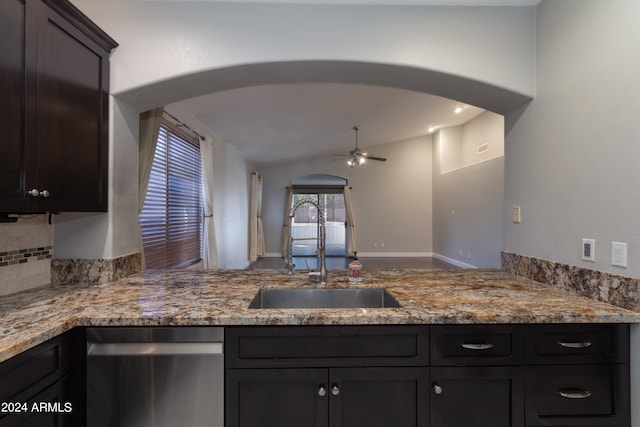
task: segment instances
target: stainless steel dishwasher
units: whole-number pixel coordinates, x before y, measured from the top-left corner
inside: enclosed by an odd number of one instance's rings
[[[106,327],[108,328],[87,328],[87,427],[223,427],[224,388],[223,327]]]

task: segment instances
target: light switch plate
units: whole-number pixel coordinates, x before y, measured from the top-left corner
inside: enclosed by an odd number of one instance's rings
[[[519,206],[513,206],[512,211],[512,217],[513,223],[521,223],[521,207]]]
[[[586,261],[596,262],[595,261],[595,241],[596,240],[592,239],[583,238],[582,241],[582,259]]]

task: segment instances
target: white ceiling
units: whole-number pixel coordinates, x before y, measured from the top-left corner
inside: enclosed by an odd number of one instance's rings
[[[258,86],[236,89],[199,97],[174,104],[180,108],[188,111],[225,141],[237,147],[244,157],[259,167],[312,156],[325,157],[347,153],[355,146],[354,126],[360,126],[359,137],[359,147],[363,149],[386,143],[395,142],[426,135],[430,126],[437,128],[459,125],[468,121],[484,111],[479,108],[428,94],[383,87],[347,84],[321,83],[305,83]],[[462,112],[454,113],[455,107],[462,107]],[[375,149],[367,149],[370,155],[375,155]]]
[[[463,124],[484,111],[476,107],[422,93],[382,87],[345,84],[303,83],[247,87],[202,96],[175,104],[190,112],[220,137],[240,150],[243,156],[258,167],[309,157],[328,157],[349,152],[355,144],[354,126],[360,126],[359,146],[375,156],[374,146],[426,135],[430,126],[438,128]],[[227,2],[407,5],[464,6],[535,6],[540,0],[223,0]],[[462,113],[454,113],[455,107],[463,107]],[[217,2],[222,0],[197,0]]]
[[[202,2],[233,3],[278,3],[301,4],[334,4],[357,5],[417,5],[440,6],[531,6],[539,4],[540,0],[138,0],[141,1],[176,1],[191,2],[195,1]]]

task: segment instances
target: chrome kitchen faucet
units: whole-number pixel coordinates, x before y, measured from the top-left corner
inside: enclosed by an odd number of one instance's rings
[[[289,215],[288,247],[286,253],[285,263],[289,274],[293,274],[294,266],[292,258],[292,249],[294,241],[307,240],[316,240],[319,242],[318,249],[316,253],[319,261],[319,271],[309,271],[309,277],[318,277],[318,283],[325,284],[327,280],[326,257],[325,258],[326,248],[326,241],[325,218],[324,211],[316,200],[309,198],[305,198],[298,201],[291,209]],[[319,235],[315,238],[293,238],[291,234],[293,227],[293,221],[296,210],[305,205],[313,205],[318,210],[319,228]]]

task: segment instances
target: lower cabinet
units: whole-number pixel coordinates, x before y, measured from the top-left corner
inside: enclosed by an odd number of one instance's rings
[[[430,427],[511,427],[522,426],[524,418],[524,390],[523,367],[437,367],[430,369],[431,392],[429,400],[430,404]]]
[[[277,369],[243,369],[227,371],[226,388],[227,404],[226,417],[228,426],[255,427],[296,427],[303,426],[328,427],[357,427],[361,426],[376,427],[409,427],[426,426],[428,413],[427,406],[422,403],[426,401],[427,389],[427,370],[423,368],[384,368]]]
[[[83,342],[82,331],[76,329],[54,338],[0,364],[0,427],[55,427],[84,426],[86,423],[84,419],[84,383]]]
[[[226,405],[226,426],[260,427],[265,426],[294,427],[298,426],[319,427],[328,426],[328,412],[327,371],[323,369],[236,369],[227,371],[225,383]]]
[[[549,366],[528,367],[526,375],[527,426],[595,426],[628,425],[629,396],[628,381],[629,376],[628,365],[620,364],[607,364],[603,365]]]
[[[327,427],[541,427],[545,426],[568,427],[630,427],[629,327],[622,324],[559,324],[555,325],[485,325],[274,327],[243,327],[227,328],[226,346],[226,427],[294,427],[304,426]]]
[[[18,403],[23,404],[24,411],[19,413],[14,412],[0,419],[0,426],[5,427],[29,427],[68,426],[72,424],[69,421],[69,414],[73,409],[71,405],[68,401],[69,393],[69,379],[65,377],[36,395],[26,401],[7,403],[12,404]],[[6,407],[8,411],[12,409]]]

